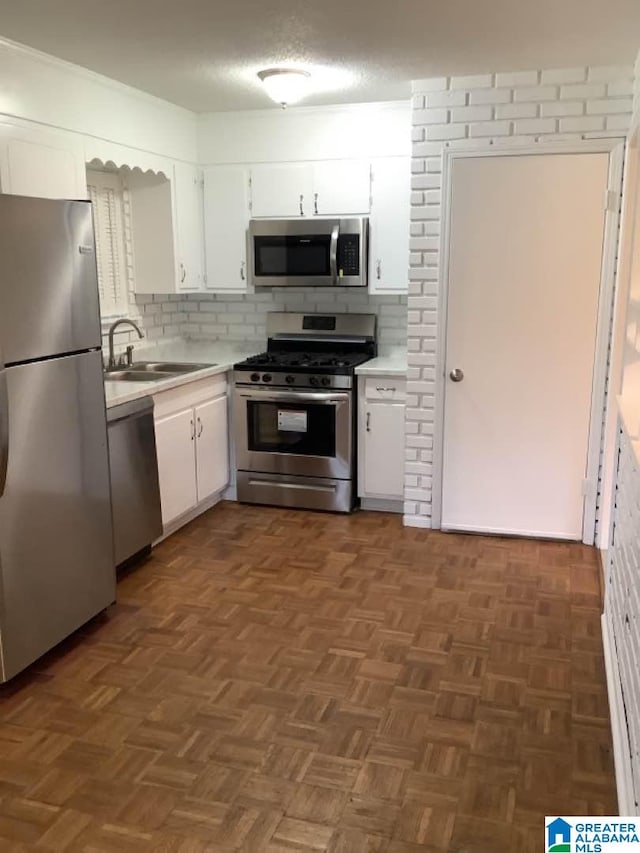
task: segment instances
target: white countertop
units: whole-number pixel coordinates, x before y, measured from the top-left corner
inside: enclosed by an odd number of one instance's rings
[[[162,380],[145,382],[105,381],[105,395],[107,408],[165,391],[194,381],[224,373],[232,369],[234,364],[265,349],[258,342],[250,348],[248,343],[231,343],[220,341],[196,341],[175,339],[146,346],[136,346],[134,353],[134,361],[152,361],[204,363],[213,365],[198,371],[172,376]]]
[[[355,371],[357,375],[383,375],[406,376],[407,372],[407,350],[400,348],[396,348],[383,351],[376,357],[357,367]]]

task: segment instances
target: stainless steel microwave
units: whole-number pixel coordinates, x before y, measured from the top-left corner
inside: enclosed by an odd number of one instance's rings
[[[249,230],[249,241],[250,279],[255,287],[310,286],[366,287],[368,282],[368,255],[369,217],[356,217],[341,219],[307,219],[251,220]]]

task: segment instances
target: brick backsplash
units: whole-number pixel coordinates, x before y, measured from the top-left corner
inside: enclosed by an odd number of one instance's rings
[[[438,339],[444,330],[444,319],[438,317],[441,217],[442,163],[444,150],[491,146],[495,149],[601,137],[625,137],[630,125],[634,91],[634,69],[630,66],[608,66],[524,71],[456,77],[444,77],[413,81],[411,229],[407,343],[409,361],[406,416],[406,453],[412,464],[405,471],[405,523],[431,527],[432,503],[433,447],[437,411],[435,366]],[[640,104],[640,93],[636,85],[636,105]]]
[[[159,295],[130,295],[128,316],[140,326],[147,341],[179,337],[255,343],[258,348],[266,343],[266,314],[272,311],[294,311],[318,313],[375,313],[378,318],[378,342],[380,348],[405,347],[407,338],[407,296],[376,296],[361,292],[316,288],[292,289],[276,289],[257,294],[215,295],[211,294]],[[115,353],[120,354],[129,343],[137,344],[139,340],[135,332],[126,326],[115,333]],[[109,319],[103,320],[103,348],[106,356]]]
[[[266,339],[266,314],[273,311],[283,311],[321,313],[375,313],[378,318],[378,339],[380,347],[406,346],[407,315],[407,296],[376,296],[357,290],[317,288],[281,288],[254,294],[221,295],[205,294],[189,294],[178,303],[182,313],[180,332],[185,337],[257,342],[264,343]],[[173,303],[165,304],[163,308],[170,309]]]

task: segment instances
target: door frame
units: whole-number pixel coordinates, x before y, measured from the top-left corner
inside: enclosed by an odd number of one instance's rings
[[[613,317],[619,220],[625,145],[625,138],[610,138],[538,143],[516,147],[447,149],[443,151],[442,207],[437,312],[439,333],[436,344],[435,367],[436,379],[434,413],[434,450],[432,512],[431,526],[439,530],[442,526],[442,501],[444,485],[444,432],[446,397],[446,351],[448,328],[448,308],[452,180],[453,166],[456,160],[485,157],[511,157],[550,154],[571,154],[604,153],[609,154],[609,166],[607,196],[603,201],[605,220],[597,322],[594,369],[592,385],[585,496],[583,520],[583,543],[593,545],[595,540],[597,511],[598,481],[606,408],[606,393],[609,374],[608,354]]]

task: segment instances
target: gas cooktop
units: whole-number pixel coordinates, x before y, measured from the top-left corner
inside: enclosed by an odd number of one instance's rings
[[[264,352],[234,365],[234,369],[277,370],[290,370],[299,373],[307,373],[348,375],[352,373],[355,367],[371,358],[371,354],[360,352],[351,352],[333,351],[327,352],[277,351]]]

